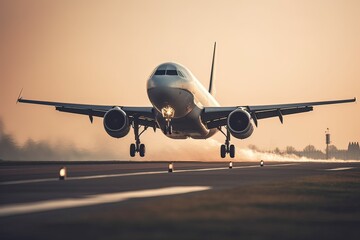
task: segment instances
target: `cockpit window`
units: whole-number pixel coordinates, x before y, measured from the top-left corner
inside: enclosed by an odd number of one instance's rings
[[[155,74],[153,75],[165,75],[165,70],[156,70]]]
[[[187,73],[183,71],[178,69],[174,66],[161,66],[157,69],[156,69],[152,76],[165,76],[163,75],[170,76],[178,76],[182,78],[186,79],[188,75],[185,74]]]
[[[179,76],[185,78],[185,77],[181,71],[177,71]]]
[[[167,70],[166,73],[166,75],[169,75],[174,76],[178,75],[177,70]]]

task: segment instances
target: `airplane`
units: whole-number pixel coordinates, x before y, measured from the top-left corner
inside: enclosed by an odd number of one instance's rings
[[[244,139],[252,136],[254,125],[258,128],[258,120],[277,116],[283,124],[283,116],[293,114],[308,112],[313,110],[313,106],[322,105],[355,102],[356,98],[350,99],[312,102],[270,105],[259,105],[231,106],[221,107],[213,95],[214,64],[215,60],[216,46],[216,41],[213,49],[209,89],[205,88],[193,74],[183,65],[171,62],[160,64],[152,73],[147,81],[147,94],[152,106],[148,107],[134,107],[114,105],[96,105],[56,102],[33,100],[22,98],[21,93],[16,102],[54,106],[57,111],[69,113],[87,115],[92,123],[94,117],[102,117],[105,130],[111,137],[118,138],[126,137],[132,127],[135,135],[135,143],[130,144],[130,156],[134,157],[138,152],[141,158],[145,156],[145,145],[141,143],[140,137],[148,128],[159,129],[168,137],[174,139],[184,139],[188,138],[199,139],[207,139],[220,131],[225,137],[225,143],[220,146],[220,157],[224,159],[228,153],[231,158],[235,158],[235,146],[229,142],[231,136],[240,139]]]

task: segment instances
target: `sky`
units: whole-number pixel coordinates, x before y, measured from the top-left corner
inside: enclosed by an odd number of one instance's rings
[[[68,0],[58,1],[36,0],[0,0],[0,118],[4,129],[19,146],[25,145],[30,141],[50,144],[54,148],[74,147],[86,151],[108,153],[102,156],[123,159],[129,159],[129,145],[135,140],[132,132],[122,139],[114,139],[107,135],[103,127],[102,119],[96,117],[92,125],[87,117],[57,112],[51,107],[21,104],[16,104],[17,96],[23,87],[23,98],[55,101],[126,106],[151,106],[146,93],[146,82],[153,69],[161,63],[171,61],[183,64],[207,87],[209,81],[213,43],[217,41],[217,50],[215,76],[216,98],[222,106],[292,103],[360,97],[360,0],[305,0],[301,1],[237,0],[193,0],[172,1],[164,0],[94,1]],[[277,118],[260,120],[259,125],[250,138],[243,140],[231,139],[239,150],[253,144],[263,149],[284,148],[289,145],[301,150],[309,143],[320,149],[325,149],[325,131],[328,127],[332,135],[332,143],[341,149],[347,148],[349,141],[360,141],[360,105],[356,103],[315,107],[313,112],[284,117],[284,125]],[[220,133],[208,140],[171,140],[158,131],[148,130],[143,135],[141,141],[147,145],[147,160],[176,159],[218,159],[219,148],[225,139]]]

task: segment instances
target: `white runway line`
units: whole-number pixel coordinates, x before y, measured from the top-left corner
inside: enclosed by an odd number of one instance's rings
[[[97,175],[87,176],[71,177],[67,177],[65,181],[76,180],[100,179],[103,178],[122,177],[131,176],[150,175],[161,174],[169,174],[168,171],[154,171],[150,172],[145,172],[123,173],[117,174]],[[0,181],[0,185],[13,185],[20,184],[37,183],[46,182],[59,181],[59,179],[57,178],[47,178],[45,179],[20,180],[13,181],[1,182]],[[221,167],[219,168],[207,168],[199,169],[175,170],[172,174],[190,172],[214,171],[221,170],[227,170],[230,168],[226,167]],[[281,164],[265,165],[265,167],[277,167],[286,166],[297,165],[300,163],[289,163],[285,164]],[[243,166],[235,166],[231,169],[240,169],[253,168],[260,167],[258,163],[257,165]],[[175,167],[176,169],[176,164]]]
[[[39,179],[25,180],[8,181],[6,182],[0,182],[0,185],[10,185],[21,184],[34,183],[47,182],[54,181],[58,181],[58,178],[54,179],[55,178],[47,178],[43,179]]]
[[[148,175],[159,174],[168,173],[168,171],[158,171],[154,172],[145,172],[125,173],[117,174],[97,175],[87,176],[71,177],[67,177],[65,181],[76,180],[98,179],[103,178],[120,177],[131,176]],[[44,182],[59,181],[59,179],[57,178],[48,178],[44,179],[40,179],[24,180],[9,181],[5,182],[0,182],[0,185],[13,185],[18,184],[37,183]]]
[[[340,168],[326,169],[324,170],[329,171],[342,171],[347,170],[354,169],[354,167],[340,167]]]
[[[119,202],[135,198],[143,198],[165,196],[183,194],[187,193],[203,191],[211,189],[211,187],[205,186],[180,186],[176,187],[172,187],[134,191],[114,193],[103,194],[86,196],[85,198],[74,198],[54,200],[43,201],[28,203],[17,204],[1,206],[0,209],[0,217],[22,214],[40,212],[54,210],[87,206],[102,204]]]

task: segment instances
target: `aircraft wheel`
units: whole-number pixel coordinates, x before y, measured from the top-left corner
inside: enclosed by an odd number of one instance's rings
[[[230,157],[233,158],[235,157],[235,146],[234,145],[230,145],[230,149],[229,154],[230,152]]]
[[[221,158],[225,158],[226,152],[226,148],[224,144],[222,146],[221,144],[220,151]]]
[[[130,156],[133,157],[135,156],[136,149],[135,144],[131,144],[130,147]]]
[[[144,157],[145,155],[145,151],[146,149],[144,144],[140,144],[140,150],[139,148],[140,157]]]

